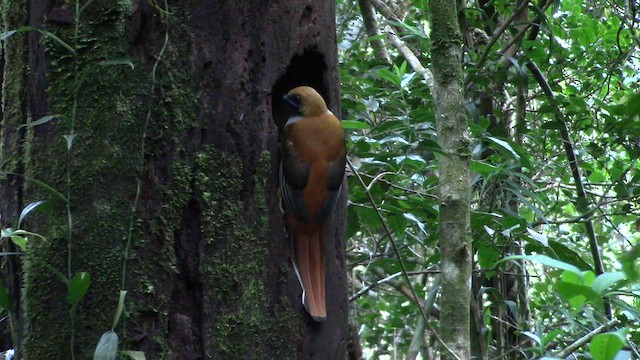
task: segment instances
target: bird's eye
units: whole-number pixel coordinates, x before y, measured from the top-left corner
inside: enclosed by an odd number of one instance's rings
[[[291,95],[286,95],[284,96],[284,100],[288,102],[294,109],[299,110],[300,110],[301,99],[299,95],[297,94],[293,94]]]

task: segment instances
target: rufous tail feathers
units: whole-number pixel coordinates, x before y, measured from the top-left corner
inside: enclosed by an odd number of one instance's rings
[[[321,227],[309,232],[303,231],[294,232],[290,234],[293,250],[295,255],[293,261],[294,269],[303,289],[302,301],[305,309],[315,321],[320,322],[325,321],[327,317],[326,309],[325,286],[325,262]]]

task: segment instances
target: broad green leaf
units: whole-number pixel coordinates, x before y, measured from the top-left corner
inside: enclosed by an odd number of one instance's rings
[[[490,245],[484,245],[486,246],[481,246],[477,248],[478,265],[484,268],[488,268],[498,260],[503,254],[494,246]]]
[[[10,237],[13,243],[17,246],[23,251],[27,250],[26,249],[27,241],[28,240],[24,237],[16,235],[13,235]]]
[[[114,331],[110,330],[103,334],[96,347],[94,354],[93,360],[116,360],[117,355],[118,351],[119,340],[117,335]]]
[[[613,360],[618,352],[622,349],[626,342],[624,338],[617,333],[606,333],[597,335],[592,339],[589,345],[589,349],[592,356],[594,360]]]
[[[601,274],[595,279],[591,285],[592,289],[597,293],[601,295],[608,289],[613,285],[619,281],[626,279],[625,273],[619,271],[617,272],[609,272]]]
[[[477,160],[472,160],[470,166],[471,171],[473,171],[481,174],[486,175],[499,172],[503,170],[502,168],[498,167],[483,161]]]
[[[578,310],[582,308],[584,304],[588,299],[588,292],[592,290],[588,287],[583,285],[577,285],[572,283],[564,282],[559,282],[556,286],[557,291],[563,299],[570,303],[572,307],[576,310]]]
[[[72,305],[79,303],[85,295],[90,285],[91,277],[88,272],[77,272],[73,277],[69,283],[67,291],[67,302]]]

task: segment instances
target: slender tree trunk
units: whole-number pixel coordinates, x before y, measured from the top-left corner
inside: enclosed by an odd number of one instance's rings
[[[466,118],[463,105],[462,70],[462,39],[459,29],[455,2],[444,0],[431,1],[432,50],[433,68],[435,83],[434,97],[436,108],[438,137],[443,153],[441,157],[439,178],[440,208],[440,249],[442,253],[441,269],[442,273],[441,304],[440,326],[443,340],[448,348],[441,351],[443,359],[469,359],[470,355],[469,323],[470,277],[471,273],[470,206],[469,174],[470,144]]]
[[[321,324],[313,322],[302,309],[300,288],[288,260],[289,250],[277,194],[278,128],[286,121],[282,95],[297,85],[312,85],[324,96],[331,110],[339,114],[339,102],[334,3],[318,0],[298,0],[285,3],[245,1],[145,1],[111,0],[70,2],[70,7],[59,2],[4,0],[3,14],[16,7],[29,10],[22,25],[19,20],[6,26],[29,25],[45,31],[17,34],[8,41],[27,41],[28,64],[6,56],[5,80],[21,68],[30,70],[13,94],[3,86],[3,104],[15,96],[23,113],[3,113],[3,144],[15,141],[15,127],[54,113],[52,121],[28,127],[27,142],[13,145],[24,168],[22,179],[34,179],[16,188],[3,187],[16,178],[4,176],[1,203],[24,192],[25,203],[51,198],[52,209],[31,214],[23,227],[47,237],[45,242],[30,237],[24,259],[25,340],[18,346],[26,359],[90,359],[100,336],[111,328],[120,290],[127,290],[124,315],[115,331],[121,339],[120,349],[144,351],[148,359],[344,359],[347,334],[347,298],[344,241],[346,194],[342,194],[326,239],[328,320]],[[70,278],[82,271],[92,275],[89,290],[78,306],[69,305],[64,277]],[[17,202],[9,216],[18,217]]]

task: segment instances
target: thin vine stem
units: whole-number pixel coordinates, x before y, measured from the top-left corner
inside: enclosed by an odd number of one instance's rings
[[[131,211],[131,216],[128,230],[127,241],[125,248],[122,271],[121,287],[122,291],[126,289],[126,279],[128,258],[132,242],[134,227],[141,189],[144,166],[143,167],[146,150],[146,145],[147,129],[151,119],[153,95],[155,91],[157,69],[161,61],[169,42],[168,20],[164,25],[168,27],[165,36],[164,41],[152,70],[152,81],[150,91],[151,100],[149,106],[144,125],[141,139],[140,160],[140,167],[139,174],[136,186],[136,192]],[[165,20],[169,13],[167,0],[164,0],[164,9],[158,9]]]

